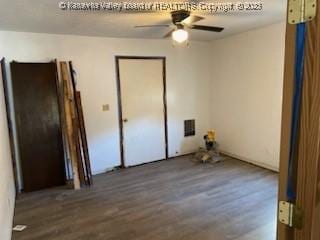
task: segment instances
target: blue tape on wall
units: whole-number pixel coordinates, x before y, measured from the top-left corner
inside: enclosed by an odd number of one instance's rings
[[[289,159],[288,176],[287,193],[287,197],[289,201],[294,202],[296,198],[296,193],[295,172],[294,172],[296,164],[296,154],[298,135],[300,115],[301,101],[302,96],[303,80],[304,56],[305,42],[306,24],[302,23],[297,25],[296,36],[296,46],[295,69],[294,91],[293,100],[292,118],[291,129],[290,148]]]

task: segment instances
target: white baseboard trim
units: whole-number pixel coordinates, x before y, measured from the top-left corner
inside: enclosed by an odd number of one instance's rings
[[[275,172],[279,172],[279,167],[276,167],[263,163],[253,160],[247,158],[234,154],[231,153],[226,151],[220,150],[220,154],[221,153],[225,155],[239,160],[242,161],[258,166]]]
[[[117,166],[113,167],[107,168],[103,170],[94,171],[93,170],[92,175],[97,175],[107,173],[112,171],[118,168],[120,166]]]

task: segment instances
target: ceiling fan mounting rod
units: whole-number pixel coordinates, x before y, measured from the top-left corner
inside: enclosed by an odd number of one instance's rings
[[[176,24],[177,29],[184,29],[184,25],[179,23]]]
[[[184,20],[190,16],[190,12],[185,10],[178,10],[180,11],[175,11],[171,12],[172,17],[172,21],[174,24],[178,24],[182,22]]]

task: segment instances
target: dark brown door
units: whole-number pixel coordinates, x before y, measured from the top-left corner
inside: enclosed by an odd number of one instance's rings
[[[55,63],[23,63],[11,62],[12,85],[18,142],[23,180],[23,190],[28,192],[65,184],[65,170],[61,128],[57,88],[56,67]]]

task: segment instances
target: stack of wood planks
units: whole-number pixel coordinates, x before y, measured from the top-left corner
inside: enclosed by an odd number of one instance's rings
[[[61,81],[60,85],[63,93],[61,99],[63,103],[61,109],[63,109],[63,132],[65,133],[66,149],[71,163],[74,188],[79,189],[83,186],[88,186],[92,185],[92,176],[89,157],[86,134],[80,92],[76,90],[75,72],[72,65],[72,62],[60,62]]]

